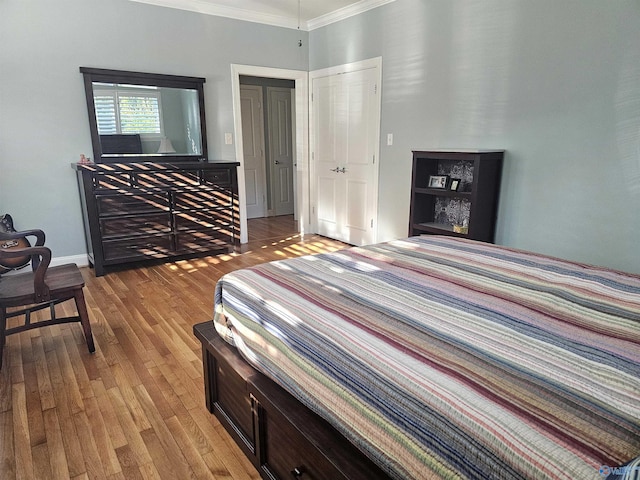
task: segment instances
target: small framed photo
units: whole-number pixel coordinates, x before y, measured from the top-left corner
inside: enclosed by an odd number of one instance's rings
[[[429,175],[428,188],[442,189],[446,189],[449,176],[445,175]]]
[[[458,190],[460,186],[460,179],[451,178],[449,188],[452,191],[458,191]]]

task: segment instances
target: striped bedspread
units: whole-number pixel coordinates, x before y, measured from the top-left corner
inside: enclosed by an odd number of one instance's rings
[[[394,478],[553,479],[600,479],[640,454],[640,277],[451,237],[425,236],[264,264],[227,274],[218,282],[215,295],[215,322],[218,333],[240,350],[248,361],[338,428],[347,437]]]

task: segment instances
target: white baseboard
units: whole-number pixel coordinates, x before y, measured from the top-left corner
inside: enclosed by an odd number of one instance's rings
[[[75,263],[79,267],[85,267],[89,265],[88,254],[81,254],[72,256],[58,257],[52,258],[50,263],[50,267],[62,265],[71,263]],[[31,266],[29,265],[20,269],[7,272],[2,275],[9,275],[16,274],[31,270]]]
[[[51,260],[50,266],[56,266],[71,263],[75,263],[79,267],[84,267],[89,265],[88,254],[81,254],[79,255],[68,256],[62,257],[56,257]]]

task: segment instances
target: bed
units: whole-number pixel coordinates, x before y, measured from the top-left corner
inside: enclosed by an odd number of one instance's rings
[[[335,252],[273,262],[232,272],[220,278],[215,290],[214,329],[254,370],[269,378],[342,435],[390,478],[599,479],[635,470],[630,462],[640,456],[640,277],[456,237],[421,236]]]

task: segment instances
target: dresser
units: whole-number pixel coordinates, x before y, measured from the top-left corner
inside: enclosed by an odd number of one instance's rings
[[[89,260],[97,276],[103,276],[107,267],[153,260],[176,260],[189,257],[212,255],[232,251],[239,241],[238,194],[236,167],[240,164],[236,162],[187,162],[165,163],[137,162],[128,163],[72,164],[77,176],[84,220],[85,233]]]

